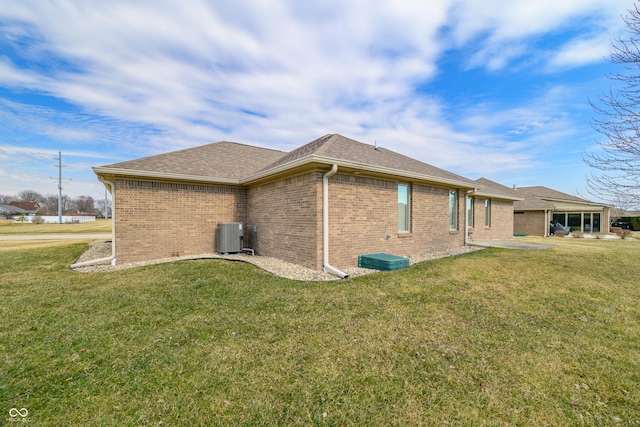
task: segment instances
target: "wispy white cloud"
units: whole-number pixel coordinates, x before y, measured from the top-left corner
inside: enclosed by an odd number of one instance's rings
[[[541,71],[561,70],[598,61],[595,49],[582,51],[589,42],[602,42],[621,27],[619,15],[628,7],[628,0],[582,0],[519,2],[510,0],[354,1],[299,2],[294,0],[277,2],[241,0],[232,2],[159,0],[94,2],[68,1],[53,3],[27,0],[5,4],[0,11],[1,44],[16,55],[0,56],[0,85],[20,93],[35,93],[73,107],[68,110],[55,106],[0,102],[0,114],[16,133],[29,131],[50,141],[71,144],[65,148],[71,151],[82,145],[96,152],[93,158],[139,156],[226,139],[289,150],[328,132],[339,132],[366,142],[378,141],[384,146],[434,164],[467,173],[531,167],[539,162],[540,147],[569,135],[572,118],[563,114],[557,102],[548,102],[549,88],[518,106],[486,103],[461,109],[458,120],[447,113],[447,101],[418,92],[417,87],[442,75],[440,62],[447,51],[459,49],[471,52],[465,60],[468,68],[499,72],[534,61]],[[540,49],[535,42],[544,35],[564,32],[579,20],[591,23],[589,33],[577,32],[560,45]]]
[[[588,64],[601,62],[610,55],[612,37],[606,34],[599,34],[594,37],[575,39],[564,45],[552,55],[548,62],[548,66],[551,71],[566,68],[572,68],[586,65]]]
[[[567,43],[550,52],[551,66],[579,66],[603,59],[604,55],[600,55],[603,40],[620,31],[624,25],[620,18],[631,6],[628,0],[613,0],[605,2],[598,0],[569,0],[565,1],[543,0],[524,2],[505,0],[461,0],[454,3],[452,17],[455,24],[451,25],[451,34],[457,45],[462,46],[469,43],[478,44],[478,53],[474,55],[469,65],[475,67],[484,67],[492,71],[503,68],[513,60],[530,55],[536,48],[535,43],[541,36],[574,30],[577,24],[590,29],[591,37],[586,37],[581,33],[577,34]],[[597,42],[595,52],[591,49],[580,56],[577,50],[588,45],[588,39]]]

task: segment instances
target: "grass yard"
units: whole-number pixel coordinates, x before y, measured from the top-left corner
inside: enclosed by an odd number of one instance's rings
[[[4,421],[28,421],[19,415],[9,418],[10,408],[27,408],[30,425],[323,425],[367,426],[447,425],[640,425],[640,241],[555,239],[556,247],[538,252],[491,249],[451,258],[426,262],[404,270],[332,282],[296,282],[271,276],[250,265],[219,260],[188,261],[99,274],[70,273],[68,266],[84,249],[87,243],[76,242],[5,248],[10,242],[0,242],[0,357],[0,410]]]
[[[112,231],[111,226],[111,220],[97,219],[96,221],[83,223],[55,224],[10,223],[7,221],[0,223],[0,235],[36,234],[68,234],[73,233],[77,234],[82,233],[109,233]]]

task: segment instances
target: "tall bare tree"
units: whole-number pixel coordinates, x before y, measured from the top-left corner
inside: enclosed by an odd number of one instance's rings
[[[73,201],[74,206],[77,212],[82,213],[89,213],[93,214],[95,211],[95,203],[94,199],[90,196],[83,196],[76,197]]]
[[[0,204],[8,204],[12,201],[16,199],[16,197],[14,196],[12,196],[0,194]]]
[[[592,120],[592,126],[602,135],[603,140],[599,141],[600,151],[585,154],[584,159],[587,165],[595,169],[588,181],[588,189],[591,194],[613,204],[622,201],[624,205],[640,207],[640,5],[636,2],[623,19],[626,26],[626,36],[613,40],[609,61],[622,67],[620,71],[607,76],[615,86],[610,88],[609,92],[602,95],[595,101],[590,102],[598,117]]]
[[[42,194],[36,191],[32,190],[23,190],[19,192],[18,193],[18,199],[22,201],[29,202],[40,202],[44,199],[43,198]]]

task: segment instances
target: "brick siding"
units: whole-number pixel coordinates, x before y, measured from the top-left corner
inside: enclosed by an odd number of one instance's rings
[[[473,198],[473,226],[470,230],[472,239],[509,239],[513,238],[514,230],[514,224],[513,203],[505,201],[491,199],[490,216],[490,227],[485,227],[485,198]]]
[[[255,248],[257,255],[270,256],[318,270],[322,269],[322,173],[317,171],[252,187],[248,189],[248,219],[247,228],[251,236],[250,242]],[[252,231],[257,227],[257,232]]]
[[[177,256],[215,252],[215,232],[218,222],[245,222],[246,202],[246,188],[130,179],[116,179],[115,208],[116,258],[118,264]]]
[[[330,179],[329,191],[330,207],[330,249],[329,260],[334,267],[341,268],[357,266],[358,255],[379,252],[383,252],[401,256],[406,256],[462,246],[464,242],[464,234],[460,231],[449,231],[448,189],[438,187],[410,184],[410,233],[398,233],[398,181],[378,179],[342,174],[338,174]],[[464,192],[459,192],[458,220],[459,230],[463,230]]]
[[[547,231],[548,224],[545,223],[545,218],[544,211],[516,211],[514,214],[514,233],[519,234],[524,234],[536,236],[544,236]],[[517,213],[522,212],[524,213]]]
[[[322,269],[322,177],[326,170],[319,170],[247,188],[131,179],[117,179],[115,200],[116,256],[118,264],[154,259],[211,252],[215,251],[215,230],[219,222],[240,222],[244,223],[245,247],[254,247],[258,255],[271,256],[317,270]],[[357,266],[357,255],[378,252],[405,256],[458,247],[464,244],[465,191],[458,191],[458,230],[449,231],[449,189],[435,186],[410,184],[410,233],[398,233],[398,181],[338,173],[329,179],[329,222],[330,262],[336,269]],[[493,207],[495,213],[501,212],[496,203]]]

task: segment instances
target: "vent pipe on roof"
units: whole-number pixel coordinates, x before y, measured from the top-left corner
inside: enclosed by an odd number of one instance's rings
[[[323,175],[323,204],[322,208],[323,222],[323,269],[324,271],[342,278],[348,278],[347,274],[333,267],[329,263],[329,209],[328,186],[328,179],[336,173],[338,168],[337,164],[333,164],[332,169]]]

